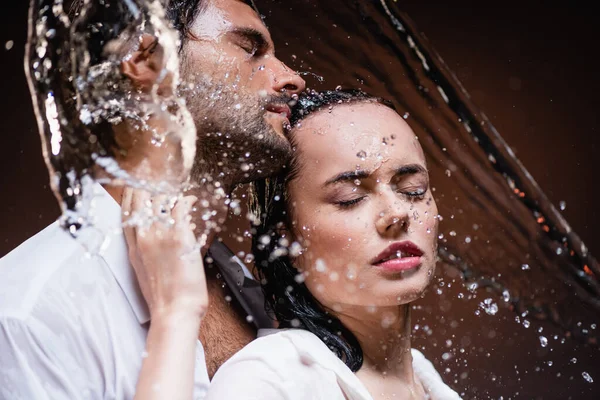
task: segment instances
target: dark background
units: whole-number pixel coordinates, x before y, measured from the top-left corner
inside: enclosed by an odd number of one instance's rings
[[[567,202],[563,214],[594,254],[600,252],[600,236],[596,230],[600,215],[594,204],[600,192],[597,183],[596,153],[600,146],[597,131],[598,115],[596,111],[600,86],[595,59],[598,31],[594,13],[576,3],[554,7],[533,2],[473,2],[465,1],[443,2],[403,1],[400,6],[409,14],[461,81],[476,103],[482,108],[553,203]],[[0,152],[0,203],[0,257],[55,219],[58,214],[58,207],[47,186],[48,176],[40,153],[40,143],[24,76],[22,63],[26,31],[27,0],[20,0],[18,4],[3,5],[0,27],[0,43],[2,88],[0,100],[0,130],[2,137]],[[594,398],[587,383],[578,376],[573,386],[573,398]],[[5,42],[14,40],[14,48],[5,51]],[[578,396],[578,385],[582,388],[583,397]],[[600,378],[588,370],[597,383]]]

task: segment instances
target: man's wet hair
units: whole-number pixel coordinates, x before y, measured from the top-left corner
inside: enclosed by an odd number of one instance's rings
[[[167,19],[179,33],[181,41],[180,51],[182,49],[185,42],[190,36],[191,28],[198,16],[207,5],[210,0],[169,0],[165,10]],[[85,0],[72,0],[70,8],[70,13],[73,18],[81,9]],[[248,5],[258,13],[258,10],[253,0],[240,0],[244,3]],[[121,21],[125,24],[128,21]]]
[[[203,8],[209,0],[169,0],[165,10],[167,20],[171,23],[173,28],[177,30],[181,38],[182,45],[189,36],[190,29]],[[105,42],[113,38],[111,37],[117,35],[131,22],[128,17],[128,13],[123,12],[124,6],[121,2],[117,2],[113,7],[106,8],[113,13],[110,19],[110,23],[105,25],[98,25],[102,28]],[[72,0],[69,10],[70,19],[74,19],[78,15],[82,8],[85,0]]]
[[[255,217],[252,233],[252,249],[255,259],[255,264],[265,296],[267,311],[276,318],[282,328],[300,328],[310,331],[318,337],[354,372],[359,370],[363,362],[363,352],[355,335],[337,318],[326,310],[310,292],[303,282],[302,276],[293,264],[293,257],[290,253],[290,235],[283,233],[293,228],[293,212],[287,187],[290,181],[296,178],[300,168],[296,154],[287,166],[276,176],[252,183],[251,209]],[[295,149],[293,132],[303,121],[311,116],[344,104],[366,103],[377,104],[396,110],[391,102],[356,89],[320,92],[310,91],[299,96],[296,106],[292,109],[290,139]]]

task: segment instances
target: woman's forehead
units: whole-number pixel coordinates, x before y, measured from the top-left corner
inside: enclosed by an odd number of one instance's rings
[[[321,110],[303,121],[302,125],[295,129],[294,136],[302,161],[307,162],[309,158],[320,163],[322,167],[325,162],[357,165],[385,159],[393,159],[425,163],[423,152],[417,138],[406,122],[393,110],[378,103],[357,103],[338,105],[329,110]]]

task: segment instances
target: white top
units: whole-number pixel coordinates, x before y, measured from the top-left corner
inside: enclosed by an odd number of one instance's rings
[[[95,224],[104,234],[90,228],[83,229],[82,238],[75,240],[55,223],[49,226],[0,260],[0,399],[133,399],[143,356],[149,325],[149,313],[128,259],[126,243],[121,230],[121,213],[119,205],[99,185],[95,185]],[[209,383],[202,346],[198,340],[196,351],[195,387],[194,398],[203,398]],[[98,256],[91,256],[82,244],[88,246],[100,237],[108,238]]]
[[[243,400],[372,400],[372,397],[359,379],[319,338],[309,331],[296,329],[286,330],[264,330],[259,333],[259,338],[250,343],[221,366],[212,380],[207,399],[212,400],[232,399]],[[426,392],[431,400],[460,400],[459,395],[445,384],[430,362],[419,351],[412,349],[413,370],[424,386]]]

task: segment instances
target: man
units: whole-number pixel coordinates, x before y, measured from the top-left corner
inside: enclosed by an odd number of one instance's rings
[[[99,256],[90,257],[81,243],[74,240],[57,225],[53,224],[23,244],[0,261],[0,398],[46,398],[61,399],[84,398],[133,398],[145,350],[149,324],[148,306],[140,291],[137,277],[129,263],[127,246],[122,235],[115,235]],[[224,220],[228,194],[236,184],[249,181],[276,171],[289,155],[290,146],[283,136],[283,128],[289,114],[288,100],[304,88],[304,81],[275,57],[269,33],[255,11],[245,2],[234,0],[171,0],[166,13],[181,35],[181,69],[188,88],[185,98],[199,133],[192,180],[197,183],[197,196],[207,202],[198,207],[200,232],[210,244],[216,227]],[[231,353],[253,338],[253,332],[245,328],[223,297],[220,283],[209,279],[209,294],[211,306],[203,323],[201,336],[213,369]],[[120,222],[121,190],[107,186],[110,196],[101,189],[96,198],[96,228],[104,232],[113,232]],[[195,396],[200,397],[209,383],[202,344],[197,344],[195,374]],[[132,59],[122,71],[134,81],[143,81],[147,58]],[[220,336],[227,338],[215,346],[213,341]],[[217,350],[226,344],[232,347]]]

